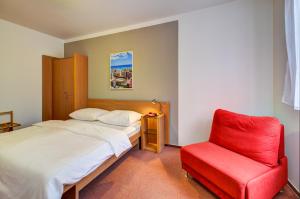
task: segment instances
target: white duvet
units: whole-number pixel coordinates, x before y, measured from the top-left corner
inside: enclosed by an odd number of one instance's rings
[[[66,121],[51,121],[39,123],[27,128],[10,133],[0,135],[0,199],[61,199],[64,184],[71,184],[75,183],[94,170],[112,155],[118,156],[123,152],[129,149],[131,146],[128,136],[121,131],[109,128],[86,123],[74,120]]]

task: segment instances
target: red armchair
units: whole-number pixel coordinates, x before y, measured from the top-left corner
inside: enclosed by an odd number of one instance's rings
[[[181,154],[182,168],[188,172],[188,173],[221,198],[254,199],[266,199],[274,197],[287,182],[287,158],[284,152],[284,128],[276,118],[270,117],[256,117],[239,114],[219,109],[215,112],[209,141],[185,146],[181,148]]]

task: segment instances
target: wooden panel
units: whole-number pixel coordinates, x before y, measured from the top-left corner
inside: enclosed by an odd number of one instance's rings
[[[74,81],[74,108],[75,110],[86,107],[87,106],[88,92],[88,57],[83,55],[75,54],[74,55]]]
[[[63,67],[60,59],[54,59],[53,62],[53,85],[52,89],[53,93],[52,92],[53,108],[53,115],[52,119],[63,119],[64,111],[64,102],[65,98],[63,86]]]
[[[42,58],[42,120],[44,121],[53,119],[52,118],[52,64],[54,57],[51,57],[43,55]]]
[[[158,146],[157,147],[157,152],[160,153],[164,146],[165,142],[165,137],[162,132],[164,132],[165,127],[164,126],[164,118],[166,117],[162,117],[158,119],[157,124],[157,130],[158,134],[157,139]]]
[[[75,185],[71,187],[69,187],[69,189],[65,192],[64,193],[62,197],[62,199],[79,199],[79,191],[76,185]]]
[[[74,59],[72,58],[68,58],[62,60],[64,70],[63,71],[63,86],[65,98],[64,103],[64,107],[65,107],[63,119],[67,119],[69,118],[69,114],[74,111]]]
[[[164,113],[164,125],[165,131],[164,144],[170,144],[170,104],[168,103],[162,103],[161,106],[162,113]]]
[[[148,125],[147,123],[148,129],[155,129],[156,131],[157,127],[157,118],[155,117],[151,118],[148,118],[147,121]]]
[[[157,132],[155,131],[154,130],[152,134],[152,132],[147,132],[146,137],[148,145],[150,143],[151,143],[156,145],[157,143]]]
[[[73,59],[71,58],[67,58],[65,59],[54,59],[53,62],[53,85],[52,89],[53,93],[52,97],[53,101],[53,119],[55,119],[64,120],[68,118],[68,114],[74,110],[74,74]]]
[[[150,112],[159,112],[160,107],[158,103],[154,104],[151,103],[151,101],[128,100],[122,100],[102,99],[88,99],[87,107],[96,108],[100,108],[108,110],[117,110],[115,109],[124,110],[131,110],[144,114],[146,114]],[[165,137],[165,144],[169,144],[169,139],[170,119],[170,106],[168,102],[161,102],[161,110],[164,114],[165,118],[164,117]]]

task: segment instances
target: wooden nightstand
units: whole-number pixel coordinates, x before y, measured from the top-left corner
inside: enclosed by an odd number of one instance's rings
[[[144,150],[148,150],[153,152],[160,153],[164,146],[165,141],[164,140],[165,133],[164,128],[164,114],[159,114],[159,115],[151,117],[152,116],[145,115],[142,119],[142,149]]]

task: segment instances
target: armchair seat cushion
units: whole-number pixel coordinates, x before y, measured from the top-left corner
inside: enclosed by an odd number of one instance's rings
[[[210,142],[203,142],[182,147],[181,152],[181,157],[183,168],[187,165],[191,169],[200,174],[211,183],[218,187],[229,195],[234,198],[245,198],[247,183],[253,179],[271,170],[272,168],[265,165],[249,158]]]

